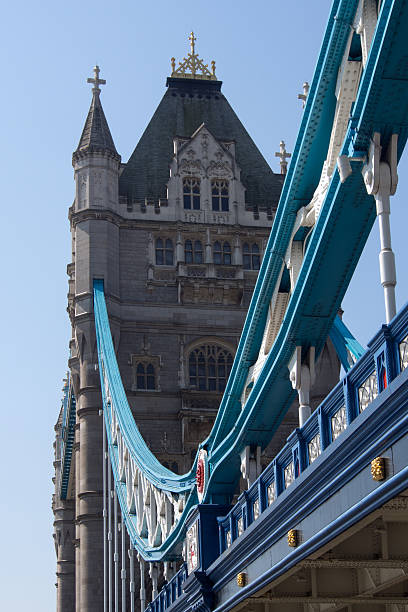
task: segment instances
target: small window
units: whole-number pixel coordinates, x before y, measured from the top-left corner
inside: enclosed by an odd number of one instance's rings
[[[139,363],[136,368],[136,386],[137,390],[155,390],[155,374],[154,365],[150,364]]]
[[[184,209],[191,210],[200,210],[200,178],[188,177],[183,179],[183,199]]]
[[[173,247],[173,243],[171,239],[167,239],[157,238],[156,241],[155,256],[156,254],[156,265],[173,265],[174,253]]]
[[[228,181],[224,180],[214,180],[211,182],[212,198],[212,211],[229,211],[229,185]]]
[[[260,252],[259,247],[255,242],[251,245],[244,243],[243,248],[243,265],[244,269],[251,270],[259,270],[260,266]]]
[[[231,245],[227,242],[222,243],[216,240],[213,247],[213,256],[214,264],[219,264],[230,265],[232,260],[231,259]]]
[[[185,243],[185,263],[189,264],[194,263],[199,264],[203,263],[203,249],[201,241],[197,240],[196,241],[186,240]]]
[[[197,389],[204,391],[224,391],[232,365],[232,354],[227,350],[222,347],[215,345],[203,345],[193,350],[189,356],[189,385]]]

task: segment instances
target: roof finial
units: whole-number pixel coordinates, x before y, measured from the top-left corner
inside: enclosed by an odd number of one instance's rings
[[[282,175],[286,175],[288,163],[286,159],[291,157],[291,154],[286,151],[286,148],[285,143],[282,139],[280,142],[280,150],[279,152],[275,152],[275,156],[280,158],[280,162],[281,172]]]
[[[100,68],[97,64],[93,69],[94,74],[94,78],[89,78],[87,79],[87,83],[91,83],[95,85],[94,86],[92,90],[93,93],[95,93],[99,94],[101,90],[100,91],[99,85],[103,85],[107,83],[105,79],[99,79]]]
[[[171,58],[171,77],[176,78],[198,79],[205,80],[216,80],[217,78],[215,74],[215,61],[211,62],[212,69],[209,71],[208,64],[204,64],[203,60],[201,60],[195,52],[195,43],[196,39],[193,30],[188,38],[190,42],[190,52],[187,56],[187,58],[183,58],[183,62],[179,62],[178,68],[175,67],[175,58]]]
[[[194,55],[195,53],[195,42],[197,39],[194,35],[194,34],[193,30],[190,34],[189,38],[190,42],[191,54]]]
[[[304,82],[303,85],[303,94],[298,94],[298,99],[301,99],[303,102],[303,108],[305,108],[307,98],[309,90],[310,87],[308,82]]]

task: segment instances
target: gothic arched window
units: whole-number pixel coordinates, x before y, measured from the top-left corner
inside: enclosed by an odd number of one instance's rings
[[[218,180],[212,180],[211,184],[212,200],[212,211],[229,211],[229,182],[226,180]]]
[[[190,209],[199,210],[200,208],[200,179],[193,177],[184,177],[183,180],[183,201],[184,209],[192,210]]]
[[[156,241],[155,247],[156,265],[173,265],[174,252],[173,247],[173,243],[171,239],[167,239],[157,238]]]
[[[184,249],[185,251],[185,263],[194,263],[199,264],[203,263],[203,249],[201,241],[197,240],[196,241],[186,240]]]
[[[136,369],[136,390],[153,390],[156,388],[155,381],[155,371],[154,366],[150,363],[147,364],[143,363],[138,363]]]
[[[231,370],[233,358],[231,353],[226,348],[216,345],[210,345],[204,345],[197,347],[190,352],[188,361],[189,367],[189,385],[199,390],[208,391],[224,391],[227,380]]]
[[[243,246],[243,265],[244,269],[253,270],[259,270],[260,266],[260,252],[259,247],[255,242],[251,245],[244,243]]]
[[[213,246],[213,256],[214,264],[220,264],[231,265],[231,247],[228,241],[223,243],[216,241]]]

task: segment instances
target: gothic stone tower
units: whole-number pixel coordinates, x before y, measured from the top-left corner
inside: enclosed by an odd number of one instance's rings
[[[222,396],[282,186],[284,176],[273,173],[220,90],[221,82],[200,61],[192,49],[185,66],[173,70],[164,96],[128,162],[123,164],[116,150],[100,101],[99,67],[95,67],[92,102],[78,147],[73,155],[76,188],[75,201],[69,212],[72,240],[72,261],[68,266],[69,281],[68,310],[72,325],[69,365],[76,398],[76,433],[67,500],[60,500],[57,490],[54,500],[57,559],[57,612],[100,612],[103,608],[102,484],[102,421],[92,297],[93,279],[103,279],[112,333],[121,373],[136,422],[152,451],[170,468],[181,473],[189,468],[198,443],[208,434]],[[60,420],[56,427],[59,449]]]

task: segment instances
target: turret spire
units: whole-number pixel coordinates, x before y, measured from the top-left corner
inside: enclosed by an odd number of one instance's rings
[[[87,82],[95,85],[92,89],[93,95],[91,104],[82,134],[77,149],[74,154],[74,158],[79,155],[90,152],[107,152],[115,156],[120,159],[115,147],[100,99],[100,85],[106,84],[106,80],[99,78],[100,69],[97,64],[93,69],[94,74],[94,78],[88,78]]]

